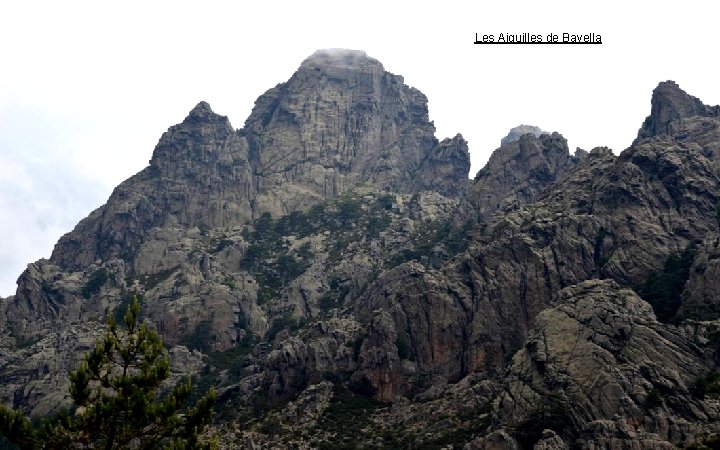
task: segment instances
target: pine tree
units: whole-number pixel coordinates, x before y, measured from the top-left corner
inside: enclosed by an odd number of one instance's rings
[[[199,443],[199,435],[211,419],[216,395],[213,388],[192,407],[186,406],[193,389],[190,381],[179,384],[166,395],[159,396],[163,382],[170,374],[169,358],[159,335],[139,322],[140,305],[136,297],[124,316],[125,329],[120,330],[112,316],[108,321],[108,329],[101,340],[96,341],[95,348],[86,355],[78,370],[70,374],[70,393],[76,408],[72,416],[65,414],[43,421],[36,428],[22,413],[14,411],[0,405],[0,433],[21,449],[55,449],[70,448],[107,449],[181,449],[212,448],[212,443]]]

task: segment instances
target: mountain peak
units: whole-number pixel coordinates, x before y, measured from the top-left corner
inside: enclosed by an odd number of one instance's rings
[[[318,50],[302,62],[301,68],[323,68],[327,67],[340,68],[360,68],[370,66],[374,66],[384,70],[382,64],[377,60],[368,56],[366,52],[361,50],[356,50],[336,48],[322,49]]]
[[[522,135],[527,134],[531,134],[537,137],[543,134],[550,134],[544,131],[540,128],[536,126],[522,124],[513,128],[509,131],[508,135],[501,139],[501,147],[512,142],[518,141]]]
[[[183,124],[192,124],[203,123],[220,119],[221,120],[227,120],[227,116],[222,116],[214,112],[211,107],[208,103],[204,101],[200,101],[188,114],[188,116],[184,119]]]
[[[198,115],[202,114],[213,113],[212,109],[208,103],[204,101],[200,101],[190,112],[189,114],[192,115]]]
[[[427,98],[360,51],[321,51],[310,57],[290,79],[263,93],[241,131],[201,101],[181,124],[170,127],[157,144],[150,165],[118,186],[108,200],[59,240],[50,259],[27,265],[14,296],[0,301],[0,404],[43,418],[71,407],[67,376],[91,348],[106,316],[122,314],[133,295],[143,298],[143,315],[162,336],[176,379],[201,376],[207,387],[213,383],[227,408],[210,431],[228,430],[219,445],[282,448],[337,448],[354,441],[363,446],[389,446],[400,441],[427,447],[480,448],[575,448],[593,441],[598,447],[667,448],[710,445],[717,428],[717,399],[712,395],[720,353],[713,336],[719,325],[720,231],[716,215],[720,192],[720,116],[720,107],[707,107],[670,82],[660,83],[653,96],[653,112],[643,130],[668,135],[642,141],[616,157],[604,146],[572,158],[565,138],[527,125],[512,129],[517,138],[498,147],[470,186],[468,145],[461,135],[439,141],[428,115]],[[367,407],[360,423],[334,413],[354,409],[360,400]],[[436,417],[452,418],[438,427]]]
[[[459,196],[466,189],[469,167],[469,155],[465,141],[460,138],[443,144],[435,136],[435,128],[428,115],[427,98],[418,90],[405,85],[402,77],[385,71],[381,63],[360,50],[322,49],[307,57],[289,80],[270,89],[258,99],[242,131],[247,138],[250,159],[257,167],[257,173],[266,177],[262,200],[257,203],[260,213],[269,212],[275,217],[301,207],[290,206],[300,198],[294,191],[315,193],[315,200],[304,195],[305,202],[314,202],[341,194],[360,181],[398,193],[432,190],[451,197]],[[441,172],[449,176],[440,182],[437,174]]]
[[[695,116],[711,117],[720,115],[720,108],[707,106],[699,99],[686,93],[675,81],[669,80],[660,83],[653,91],[651,102],[651,113],[645,120],[638,133],[638,139],[669,134],[669,127],[670,123],[680,119],[684,119]]]

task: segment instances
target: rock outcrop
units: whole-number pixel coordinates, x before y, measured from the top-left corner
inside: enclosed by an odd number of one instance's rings
[[[105,205],[94,211],[71,232],[60,238],[49,261],[64,269],[76,270],[84,268],[98,260],[105,261],[114,258],[120,258],[128,262],[132,261],[141,245],[147,240],[149,231],[154,227],[214,228],[241,224],[254,217],[251,205],[255,191],[252,168],[248,160],[248,147],[246,141],[237,134],[226,117],[215,114],[206,102],[200,102],[189,114],[182,123],[171,128],[160,138],[148,167],[119,185],[113,192]]]
[[[517,141],[525,134],[531,134],[536,137],[539,137],[543,134],[549,134],[538,127],[530,125],[519,125],[519,126],[512,128],[509,132],[505,137],[501,139],[501,146]]]
[[[502,211],[530,203],[546,188],[554,182],[569,168],[575,164],[576,158],[570,156],[566,140],[558,133],[533,135],[535,134],[524,133],[518,136],[511,132],[504,140],[502,146],[494,151],[486,165],[478,172],[465,200],[468,204],[465,208],[467,216],[475,215],[475,219],[481,222],[489,219],[495,212]]]
[[[692,338],[676,328],[666,326],[656,321],[651,307],[629,289],[622,289],[612,281],[589,280],[560,291],[553,306],[539,314],[523,348],[514,355],[505,380],[505,390],[496,399],[493,406],[495,420],[515,430],[520,437],[532,444],[539,439],[544,428],[550,428],[567,439],[577,440],[582,445],[613,439],[628,447],[639,440],[665,441],[677,445],[696,439],[708,425],[718,421],[718,411],[691,393],[696,380],[711,371],[713,366],[709,351],[701,349]],[[632,430],[631,435],[615,429],[615,423]]]
[[[706,321],[720,319],[720,298],[716,284],[720,277],[720,236],[715,234],[707,237],[698,247],[695,253],[686,286],[683,292],[677,316],[684,319],[692,319]]]
[[[341,50],[321,50],[306,59],[290,80],[273,88],[259,98],[242,132],[246,137],[260,177],[258,205],[276,215],[306,206],[309,193],[325,199],[340,195],[360,181],[399,193],[428,189],[429,176],[436,170],[447,176],[442,185],[432,189],[455,198],[464,193],[469,165],[469,155],[466,142],[459,136],[450,141],[439,142],[434,136],[434,125],[428,120],[427,98],[419,91],[405,85],[402,77],[387,73],[379,62],[361,52]]]
[[[641,139],[664,135],[673,135],[679,132],[678,127],[683,125],[677,123],[692,118],[712,118],[720,116],[720,106],[711,107],[703,104],[701,100],[686,93],[672,80],[661,82],[653,91],[651,103],[651,112],[638,132],[638,139]]]
[[[573,169],[544,191],[534,203],[498,215],[478,229],[468,249],[437,271],[409,265],[385,273],[359,302],[366,316],[380,309],[388,311],[394,322],[384,328],[407,337],[413,360],[420,372],[431,373],[443,382],[451,382],[477,370],[499,375],[524,340],[537,314],[551,305],[552,298],[563,288],[594,278],[610,278],[626,286],[637,286],[652,272],[660,270],[669,256],[681,252],[693,242],[719,229],[713,212],[719,200],[720,184],[712,163],[700,153],[677,143],[659,140],[637,144],[616,158],[608,149],[595,149]],[[387,356],[380,380],[397,379],[396,370],[405,374],[400,379],[409,379],[411,372],[393,362],[393,352],[385,349]],[[395,396],[408,393],[400,383],[382,382],[378,390],[397,389]],[[365,370],[370,374],[379,369],[376,365]]]

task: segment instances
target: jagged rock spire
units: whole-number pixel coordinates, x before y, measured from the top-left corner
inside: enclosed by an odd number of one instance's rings
[[[669,125],[675,121],[695,116],[714,117],[720,115],[720,106],[711,107],[704,104],[697,98],[688,94],[680,88],[676,82],[669,80],[661,83],[653,90],[651,105],[651,113],[645,120],[638,133],[638,139],[670,134]]]

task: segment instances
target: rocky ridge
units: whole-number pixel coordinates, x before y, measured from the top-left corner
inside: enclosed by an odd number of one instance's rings
[[[632,146],[616,156],[606,147],[571,156],[562,135],[529,133],[503,142],[472,182],[467,180],[467,143],[459,136],[439,142],[427,117],[427,99],[361,51],[319,51],[303,62],[291,79],[261,96],[241,131],[202,103],[160,139],[149,167],[119,186],[108,201],[60,240],[51,258],[32,264],[20,278],[16,295],[0,302],[0,393],[3,401],[37,415],[49,414],[62,404],[66,377],[107,316],[121,310],[132,294],[142,295],[146,316],[165,338],[179,372],[195,374],[199,386],[219,386],[218,435],[226,448],[590,448],[657,448],[710,442],[718,431],[717,338],[720,327],[715,296],[720,190],[717,151],[720,144],[718,107],[708,107],[667,81],[654,90],[651,111]]]

